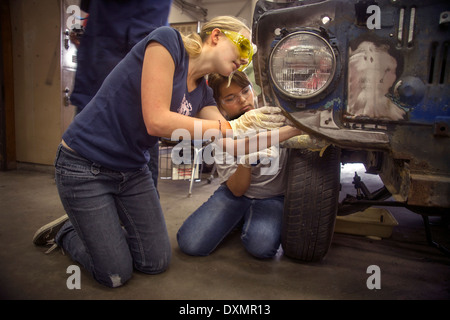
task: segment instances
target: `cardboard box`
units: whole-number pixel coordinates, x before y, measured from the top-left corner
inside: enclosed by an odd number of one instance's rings
[[[344,216],[338,216],[336,219],[335,232],[356,235],[370,236],[374,237],[389,238],[392,234],[393,228],[399,224],[389,211],[385,209],[372,207],[360,212],[356,212],[356,213]]]

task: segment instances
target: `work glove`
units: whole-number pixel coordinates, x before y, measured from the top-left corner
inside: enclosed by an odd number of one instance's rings
[[[307,149],[311,151],[320,151],[321,156],[325,150],[330,144],[324,140],[313,137],[307,134],[301,134],[303,135],[298,135],[291,138],[280,143],[280,146],[286,148],[303,149]]]
[[[232,128],[234,136],[240,136],[246,132],[252,131],[254,132],[260,129],[274,129],[282,127],[286,124],[286,117],[281,113],[281,109],[277,107],[264,106],[260,108],[251,110],[245,113],[237,119],[230,121],[229,122]]]
[[[266,165],[268,164],[279,156],[279,150],[277,146],[270,146],[272,147],[255,152],[244,155],[239,157],[237,163],[247,168],[252,168],[250,167],[256,166],[260,164]]]

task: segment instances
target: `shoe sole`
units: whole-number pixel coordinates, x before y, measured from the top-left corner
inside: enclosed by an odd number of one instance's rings
[[[36,231],[35,235],[33,237],[33,243],[36,245],[46,245],[48,240],[50,240],[49,237],[44,237],[45,234],[51,234],[52,231],[55,227],[61,227],[62,225],[68,218],[67,214],[45,225]],[[59,228],[58,229],[59,232]]]

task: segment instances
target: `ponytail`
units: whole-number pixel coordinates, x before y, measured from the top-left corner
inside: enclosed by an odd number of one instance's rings
[[[238,18],[230,16],[219,16],[212,19],[208,22],[203,25],[200,34],[192,33],[186,37],[182,35],[182,39],[186,50],[191,57],[196,57],[202,52],[203,44],[206,40],[208,36],[207,32],[210,32],[216,28],[231,31],[238,32],[244,29],[251,33],[251,30],[247,26],[244,21]]]

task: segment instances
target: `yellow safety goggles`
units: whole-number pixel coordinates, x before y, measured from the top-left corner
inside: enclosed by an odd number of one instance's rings
[[[241,58],[243,59],[247,59],[248,63],[244,65],[240,66],[239,71],[243,71],[250,63],[252,61],[253,51],[253,46],[249,39],[237,32],[224,30],[220,30],[223,34],[235,44],[239,52]],[[211,35],[211,32],[206,33]]]

